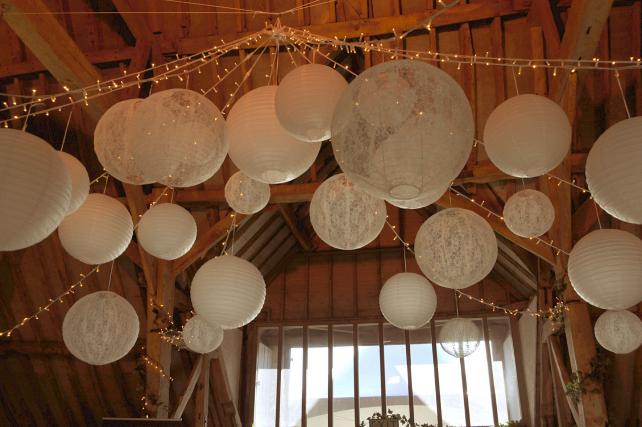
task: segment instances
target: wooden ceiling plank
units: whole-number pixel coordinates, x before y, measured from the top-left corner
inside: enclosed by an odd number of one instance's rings
[[[286,224],[290,229],[295,238],[304,251],[310,251],[313,249],[313,245],[310,239],[302,229],[299,224],[299,222],[293,210],[290,206],[285,204],[279,205],[279,209],[281,213]]]
[[[152,37],[152,32],[148,24],[144,14],[130,13],[135,12],[141,9],[134,7],[135,3],[131,0],[112,0],[112,2],[116,8],[121,14],[121,16],[136,39],[138,45],[138,41],[150,41]]]

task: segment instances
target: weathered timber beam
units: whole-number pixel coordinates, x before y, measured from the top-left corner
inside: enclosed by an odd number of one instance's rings
[[[281,213],[286,224],[290,229],[295,238],[301,246],[303,250],[308,251],[312,250],[313,246],[311,241],[308,236],[306,236],[304,232],[299,225],[294,211],[290,206],[285,204],[279,205],[279,210]]]
[[[141,11],[140,7],[136,9],[135,5],[136,3],[146,5],[146,2],[136,2],[133,0],[112,0],[112,2],[127,25],[130,31],[134,36],[138,42],[143,41],[150,41],[152,37],[152,31],[148,25],[144,14],[132,13],[133,12]]]

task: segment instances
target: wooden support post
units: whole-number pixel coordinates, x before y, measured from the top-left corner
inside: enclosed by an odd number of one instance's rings
[[[210,391],[209,393],[210,387],[209,383],[210,375],[211,355],[204,355],[203,358],[203,366],[202,366],[198,382],[196,386],[195,397],[194,425],[197,427],[203,427],[207,426],[208,420],[208,410]]]
[[[203,359],[207,356],[199,355],[196,363],[193,368],[191,373],[185,390],[181,397],[180,401],[176,409],[172,415],[172,419],[181,419],[188,402],[192,395],[194,391],[196,384],[199,380],[203,362]]]

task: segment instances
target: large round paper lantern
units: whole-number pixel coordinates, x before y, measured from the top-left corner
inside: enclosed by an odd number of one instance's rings
[[[264,280],[259,270],[251,263],[241,258],[230,255],[224,255],[210,260],[201,266],[193,278],[191,289],[191,299],[195,312],[201,316],[210,323],[219,325],[224,329],[234,329],[245,325],[252,321],[259,313],[265,300],[266,288]]]
[[[474,124],[471,109],[465,94],[457,82],[446,73],[438,68],[421,61],[400,60],[386,62],[367,69],[351,82],[337,105],[332,126],[332,144],[335,157],[342,170],[353,183],[374,196],[383,199],[407,200],[421,198],[445,188],[460,172],[466,163],[473,145]]]
[[[166,260],[174,260],[187,253],[194,243],[197,235],[197,224],[190,212],[178,205],[169,203],[161,203],[154,206],[144,213],[139,222],[136,231],[139,243],[148,253],[158,258]]]
[[[431,320],[436,309],[437,299],[435,291],[429,281],[419,274],[408,272],[402,272],[394,275],[385,282],[379,294],[379,304],[381,312],[388,322],[401,329],[411,330],[420,328]]]
[[[151,175],[160,176],[159,182],[174,187],[187,187],[199,184],[213,176],[222,164],[227,154],[228,146],[224,138],[224,119],[218,108],[207,98],[195,91],[184,89],[170,89],[155,93],[141,103],[135,111],[128,135],[135,144],[131,147],[134,157],[140,160],[141,167]]]
[[[404,209],[418,209],[426,207],[434,203],[441,198],[441,197],[449,188],[449,186],[446,187],[435,191],[427,193],[423,196],[416,198],[407,200],[391,199],[386,199],[387,202],[396,207]]]
[[[94,149],[100,163],[109,174],[122,182],[139,185],[153,183],[159,180],[162,176],[160,172],[144,165],[149,161],[134,156],[132,147],[139,142],[129,137],[128,130],[132,124],[132,117],[143,101],[142,99],[129,99],[115,104],[102,115],[96,126],[94,134]]]
[[[615,311],[606,311],[597,319],[594,329],[596,339],[600,345],[607,350],[617,354],[626,354],[635,351],[642,343],[642,322],[636,314],[626,310],[619,310]]]
[[[69,255],[84,263],[91,265],[102,264],[113,260],[119,256],[125,251],[131,240],[133,232],[133,223],[128,210],[117,200],[103,194],[93,193],[88,195],[84,204],[75,212],[67,216],[60,225],[58,229],[58,234],[63,247]]]
[[[182,337],[185,344],[188,349],[194,352],[202,354],[210,353],[218,348],[222,343],[224,336],[224,330],[219,326],[208,322],[201,316],[197,314],[187,321],[182,331]]]
[[[438,334],[438,340],[443,350],[452,356],[458,358],[463,358],[473,353],[478,347],[482,338],[480,329],[472,320],[461,318],[452,318],[442,325]]]
[[[503,102],[490,114],[484,129],[484,147],[489,158],[499,169],[508,174],[517,177],[534,177],[542,175],[550,171],[560,164],[569,151],[571,143],[571,127],[565,112],[557,103],[545,97],[531,94],[526,94],[513,97]]]
[[[334,248],[346,250],[356,249],[365,246],[377,237],[385,224],[386,216],[386,209],[385,202],[374,197],[357,187],[349,181],[345,174],[338,174],[327,179],[316,190],[312,198],[310,206],[310,218],[312,226],[317,235],[326,243]]]
[[[59,151],[58,154],[64,163],[71,180],[71,195],[69,205],[67,210],[67,214],[75,212],[85,201],[89,193],[90,182],[88,174],[86,169],[78,159],[64,152]]]
[[[526,189],[516,193],[509,198],[504,206],[503,215],[504,221],[509,229],[518,236],[530,238],[540,236],[546,233],[553,224],[555,217],[555,210],[549,198],[542,192],[530,189]]]
[[[330,138],[332,118],[337,104],[348,84],[341,74],[331,67],[318,64],[307,64],[297,67],[288,73],[279,85],[276,94],[276,113],[280,123],[286,131],[299,140],[309,142],[319,142]]]
[[[237,167],[248,176],[258,181],[270,184],[276,184],[290,181],[304,173],[313,163],[321,147],[321,143],[305,143],[294,138],[281,126],[276,115],[275,104],[276,86],[262,86],[251,91],[241,97],[232,107],[227,117],[225,135],[226,139],[229,144],[229,156]]]
[[[139,334],[139,319],[133,306],[125,299],[117,294],[107,291],[99,291],[80,298],[67,312],[63,321],[62,330],[63,339],[66,347],[75,357],[91,365],[104,365],[118,360],[125,356],[134,346]]]
[[[591,194],[600,207],[616,218],[629,223],[642,224],[642,188],[640,184],[642,180],[642,169],[639,164],[642,157],[642,117],[634,117],[615,124],[606,130],[593,145],[587,157],[585,173],[588,186]]]
[[[240,170],[230,177],[225,186],[225,198],[229,206],[235,211],[246,215],[250,215],[259,212],[268,204],[271,194],[269,185],[255,180],[249,177],[242,172]]]
[[[469,210],[456,208],[448,208],[433,215],[424,222],[418,231],[415,242],[415,250],[417,262],[423,273],[433,282],[441,286],[454,289],[466,288],[477,283],[489,274],[496,262],[498,251],[497,240],[492,229],[486,220],[477,214]]]
[[[568,275],[573,287],[581,298],[594,306],[608,310],[622,310],[633,306],[642,301],[642,241],[634,235],[625,231],[614,229],[600,229],[591,232],[578,241],[570,252],[568,263]]]
[[[25,248],[41,241],[53,232],[66,215],[71,195],[71,180],[63,162],[50,145],[36,136],[19,130],[0,128],[0,251],[11,251]]]

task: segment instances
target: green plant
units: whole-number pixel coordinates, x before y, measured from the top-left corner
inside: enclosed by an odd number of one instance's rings
[[[524,421],[520,420],[510,420],[505,423],[499,424],[499,427],[526,427],[526,423]]]
[[[580,401],[582,394],[599,392],[599,388],[602,384],[607,372],[610,361],[607,357],[605,352],[599,351],[591,361],[590,366],[591,370],[587,373],[580,371],[572,372],[569,378],[570,380],[565,386],[565,392],[576,405]]]
[[[398,420],[401,425],[411,427],[437,427],[431,424],[412,422],[404,415],[393,413],[393,411],[389,409],[385,415],[378,412],[373,413],[372,415],[367,418],[368,421],[373,420]],[[361,421],[360,426],[365,427],[365,421]]]

